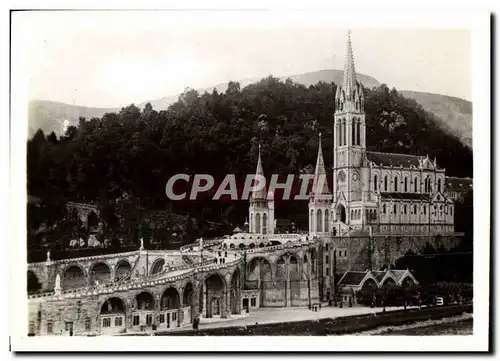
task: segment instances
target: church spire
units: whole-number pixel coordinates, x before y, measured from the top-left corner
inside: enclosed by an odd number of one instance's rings
[[[349,29],[348,33],[347,46],[346,54],[342,88],[346,94],[347,100],[351,100],[354,95],[353,94],[357,87],[356,75],[351,40],[351,33]]]
[[[266,191],[265,186],[261,189],[257,189],[256,191],[252,191],[252,199],[266,200]],[[261,157],[261,146],[259,142],[259,144],[258,161],[256,170],[255,175],[258,176],[264,177],[264,175]]]
[[[312,189],[311,196],[315,197],[319,195],[329,195],[330,193],[327,180],[326,173],[323,156],[322,152],[321,135],[321,131],[319,134],[319,146],[318,151],[317,160]]]

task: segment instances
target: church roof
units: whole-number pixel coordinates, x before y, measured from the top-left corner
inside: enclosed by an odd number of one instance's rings
[[[359,285],[361,282],[365,277],[367,273],[368,272],[366,272],[347,271],[342,277],[339,281],[339,284],[348,285]]]
[[[460,191],[466,191],[472,189],[473,181],[473,179],[469,178],[449,177],[445,177],[445,181],[447,190]]]
[[[319,145],[316,165],[313,183],[311,191],[311,197],[315,197],[317,195],[331,195],[328,185],[326,172],[324,162],[322,151],[321,138],[321,132],[319,135]],[[318,188],[321,187],[321,189]]]
[[[252,199],[265,200],[267,195],[266,189],[265,185],[263,188],[255,190],[255,185],[251,196]],[[259,143],[259,146],[258,161],[256,170],[255,175],[259,175],[263,177],[264,177],[263,166],[262,168],[261,151],[261,147]]]
[[[412,166],[418,168],[420,165],[420,159],[425,158],[419,156],[402,154],[367,151],[366,154],[368,160],[380,166],[382,165],[387,166],[399,167],[401,166],[407,168]]]
[[[357,86],[356,75],[354,64],[354,60],[352,46],[351,42],[350,31],[349,31],[348,35],[346,55],[342,88],[346,94],[351,94],[355,90]]]
[[[415,193],[411,193],[391,192],[381,192],[380,194],[382,199],[389,199],[402,200],[423,201],[429,201],[430,197],[429,196],[425,194]]]

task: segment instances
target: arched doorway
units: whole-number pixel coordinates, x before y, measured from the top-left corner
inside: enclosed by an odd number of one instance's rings
[[[110,283],[111,281],[111,271],[109,267],[106,263],[100,262],[93,265],[90,270],[90,281],[92,286],[99,284],[103,284]]]
[[[138,310],[153,310],[155,306],[154,298],[152,294],[148,292],[140,292],[135,298],[135,308]]]
[[[345,205],[339,204],[337,208],[337,220],[344,223],[346,222],[346,210],[344,206]]]
[[[84,271],[83,272],[82,268],[76,265],[72,265],[67,268],[64,272],[62,278],[62,288],[65,289],[78,288],[87,286],[87,282]]]
[[[220,316],[221,314],[221,307],[220,302],[218,297],[214,297],[211,302],[211,305],[212,317],[215,316]]]
[[[180,306],[180,299],[179,295],[177,291],[174,287],[168,287],[163,293],[160,302],[160,309],[163,310],[177,310]]]
[[[106,334],[122,332],[126,329],[125,320],[125,305],[122,299],[117,297],[113,297],[106,300],[102,305],[100,311],[99,320],[101,332],[102,334]],[[86,329],[91,329],[92,318],[88,317],[85,321],[85,325]]]
[[[151,275],[153,275],[158,274],[162,272],[165,264],[165,260],[162,258],[155,260],[152,266],[151,271]]]
[[[181,318],[179,313],[180,305],[180,297],[178,291],[173,287],[169,287],[164,291],[160,300],[160,313],[159,315],[160,327],[165,326],[163,327],[169,328],[177,326],[180,326]]]
[[[219,315],[222,317],[226,316],[224,308],[224,298],[226,290],[226,285],[223,277],[216,273],[209,276],[205,279],[204,285],[204,292],[202,292],[204,311],[206,317],[209,318],[213,317],[215,315]],[[213,302],[217,298],[218,303]],[[216,309],[214,307],[219,307]],[[214,313],[216,311],[219,313]]]
[[[42,286],[38,279],[38,278],[34,272],[28,270],[27,273],[27,289],[28,293],[33,293],[37,292],[41,290]]]
[[[272,273],[271,264],[268,260],[262,257],[257,257],[250,260],[247,267],[247,274],[248,286],[252,288],[260,289],[260,297],[259,304],[261,307],[265,307],[267,297],[267,293],[270,292],[271,288]],[[245,309],[250,306],[250,301],[248,298],[244,298],[242,308]]]

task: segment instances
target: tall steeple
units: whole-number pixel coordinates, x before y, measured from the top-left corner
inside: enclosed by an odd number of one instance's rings
[[[322,151],[321,137],[321,133],[319,133],[319,144],[316,167],[314,176],[313,185],[310,193],[308,209],[309,207],[309,233],[312,235],[327,235],[331,230],[331,206],[332,196],[328,187],[326,172]]]
[[[316,165],[314,178],[311,193],[311,197],[315,198],[316,196],[325,195],[330,195],[330,191],[328,185],[326,173],[322,151],[321,137],[321,133],[319,133],[319,145]],[[318,189],[319,186],[322,189]]]
[[[256,189],[252,190],[252,193],[251,198],[255,200],[265,200],[267,195],[266,189],[265,185],[262,189]],[[261,146],[259,143],[259,146],[258,161],[256,170],[255,175],[264,178],[264,174],[263,169],[261,157]]]
[[[351,100],[354,95],[353,93],[357,88],[356,74],[355,70],[353,53],[351,41],[351,33],[349,29],[348,34],[347,45],[345,63],[342,88],[346,94],[347,100]]]

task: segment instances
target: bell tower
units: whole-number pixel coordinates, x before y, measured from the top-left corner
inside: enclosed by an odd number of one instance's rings
[[[335,93],[334,135],[333,200],[333,210],[336,220],[346,224],[350,224],[349,211],[352,201],[360,201],[362,197],[361,170],[362,155],[366,149],[366,135],[364,105],[364,97],[361,84],[357,81],[356,76],[350,31],[348,35],[344,71],[342,84],[338,85]]]
[[[266,193],[266,187],[258,187],[255,184],[251,194],[249,209],[249,233],[263,234],[266,235],[274,234],[275,229],[274,212],[274,195],[272,192]],[[259,143],[259,149],[257,166],[255,174],[258,177],[263,180],[265,179],[263,169],[261,157],[261,147]]]

